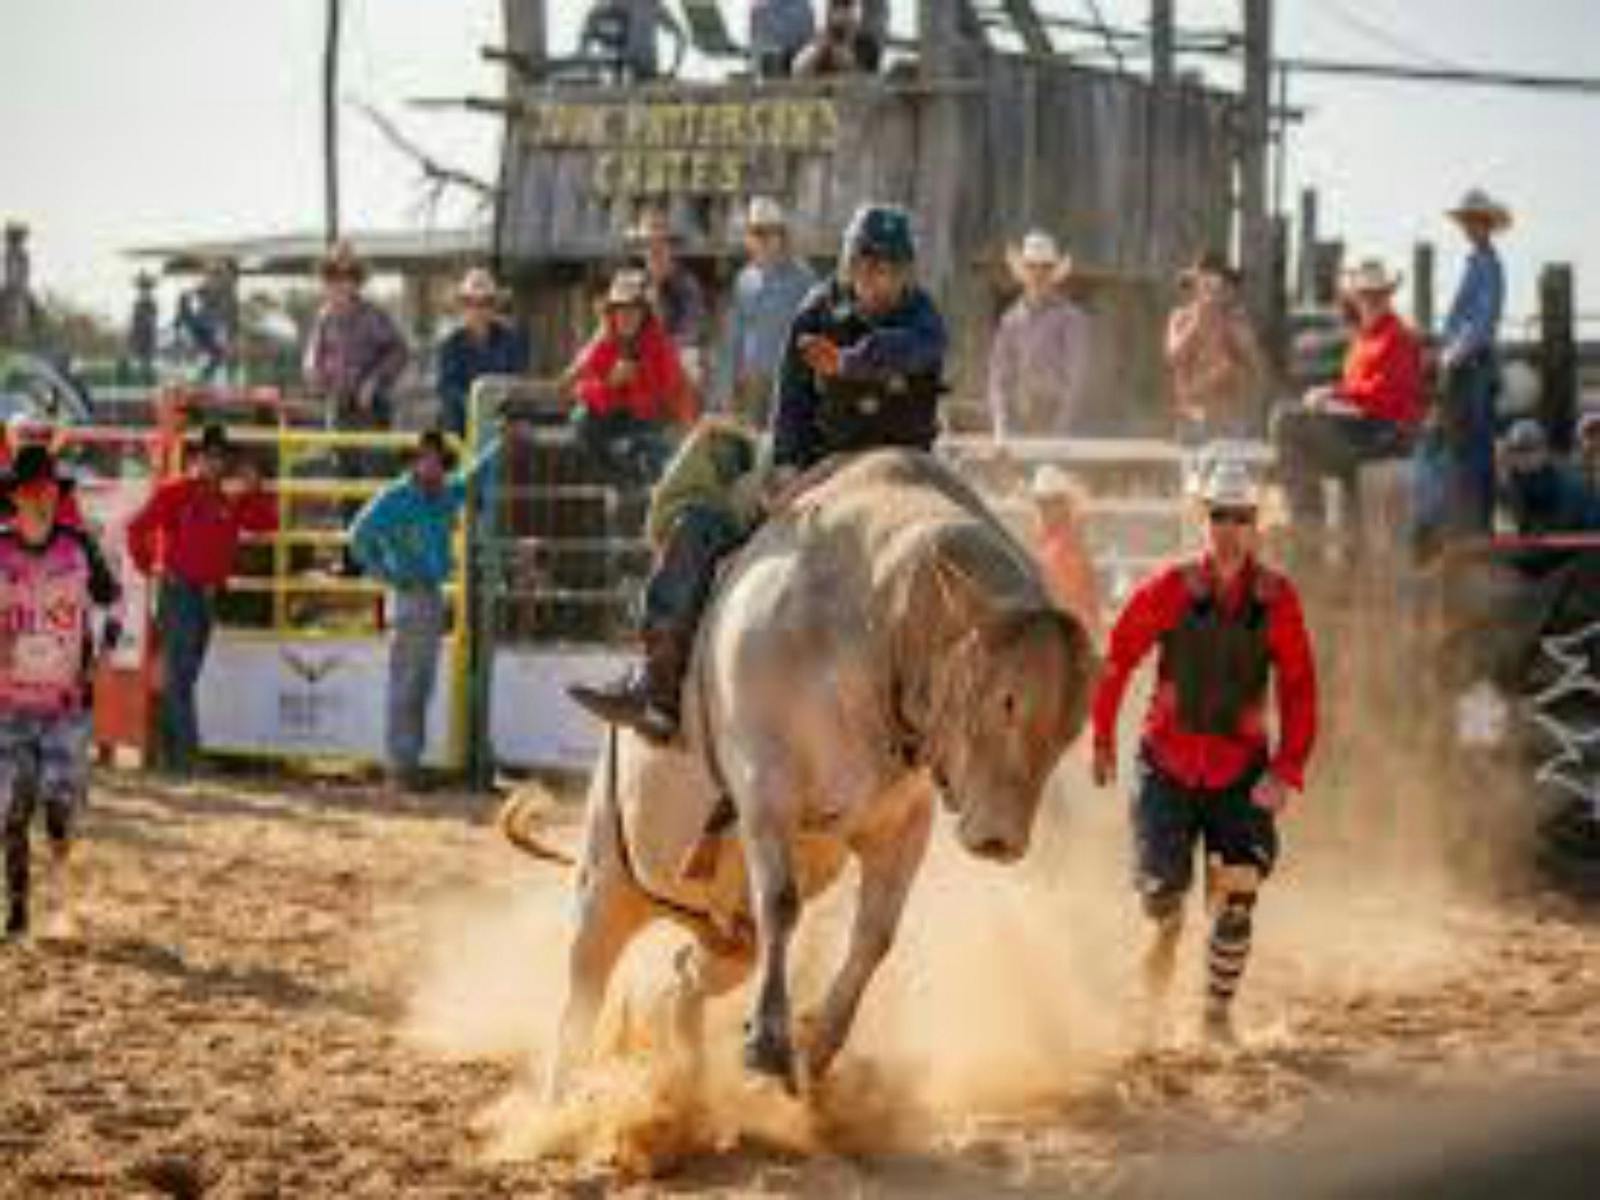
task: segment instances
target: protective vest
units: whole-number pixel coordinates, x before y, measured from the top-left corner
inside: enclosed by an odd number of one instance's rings
[[[1245,712],[1264,700],[1271,665],[1268,638],[1269,607],[1281,585],[1276,576],[1258,565],[1252,566],[1253,580],[1246,598],[1236,611],[1225,611],[1206,572],[1197,563],[1184,568],[1183,577],[1190,599],[1182,619],[1162,637],[1163,672],[1175,689],[1179,725],[1185,732],[1217,736],[1234,735]]]

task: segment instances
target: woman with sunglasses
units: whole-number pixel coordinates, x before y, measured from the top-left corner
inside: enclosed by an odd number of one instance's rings
[[[1157,678],[1142,732],[1132,810],[1136,882],[1154,933],[1144,961],[1145,981],[1154,1014],[1170,982],[1197,846],[1204,845],[1211,910],[1204,1032],[1214,1042],[1233,1042],[1232,1004],[1249,956],[1255,895],[1277,858],[1276,818],[1302,783],[1316,733],[1317,689],[1313,655],[1296,591],[1288,579],[1256,559],[1258,500],[1249,472],[1238,462],[1216,463],[1202,483],[1200,498],[1206,522],[1206,550],[1197,558],[1169,566],[1137,588],[1114,624],[1093,709],[1095,782],[1104,788],[1117,775],[1116,728],[1120,704],[1131,676],[1152,649],[1159,647]],[[1270,676],[1277,699],[1276,746],[1269,744],[1265,709]]]

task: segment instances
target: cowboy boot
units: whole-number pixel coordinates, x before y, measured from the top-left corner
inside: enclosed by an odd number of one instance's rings
[[[622,725],[634,730],[655,744],[668,744],[675,738],[679,728],[681,680],[687,660],[687,637],[676,630],[651,630],[644,633],[645,660],[643,664],[612,685],[597,688],[575,683],[567,689],[570,696],[588,711],[607,723]]]

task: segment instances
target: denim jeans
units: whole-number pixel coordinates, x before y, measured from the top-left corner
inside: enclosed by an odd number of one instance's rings
[[[689,638],[696,629],[716,577],[717,565],[740,544],[745,535],[730,517],[710,507],[688,504],[672,523],[644,594],[644,631],[670,631]]]
[[[576,440],[614,484],[647,487],[655,482],[671,455],[671,448],[662,423],[643,420],[628,412],[618,411],[596,414],[584,406],[573,409],[572,424]]]
[[[1495,435],[1499,370],[1495,357],[1486,353],[1475,356],[1449,370],[1444,391],[1443,432],[1445,525],[1453,533],[1487,533],[1491,529],[1495,494]]]
[[[163,688],[160,715],[160,738],[163,766],[179,772],[190,770],[200,743],[194,694],[210,642],[214,620],[212,593],[173,576],[163,577],[158,594],[157,625],[161,640]]]
[[[415,771],[421,764],[426,743],[428,710],[436,679],[440,645],[445,623],[445,602],[437,588],[405,588],[391,592],[390,611],[391,630],[386,742],[389,765],[394,771]]]
[[[1295,524],[1321,525],[1325,519],[1322,480],[1333,476],[1344,488],[1352,514],[1359,513],[1358,470],[1364,463],[1403,457],[1410,451],[1411,431],[1396,422],[1316,411],[1295,404],[1280,406],[1274,415],[1273,432],[1284,489]]]

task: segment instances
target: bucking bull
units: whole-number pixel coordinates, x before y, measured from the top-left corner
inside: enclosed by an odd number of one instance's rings
[[[1005,864],[1024,856],[1047,778],[1084,721],[1094,653],[1081,626],[1052,605],[1031,557],[972,490],[932,456],[888,449],[851,459],[765,524],[729,565],[702,624],[685,691],[683,740],[660,749],[628,733],[611,733],[590,783],[566,998],[546,1087],[558,1097],[589,1042],[613,967],[636,933],[658,917],[675,921],[695,936],[676,958],[671,1025],[687,1051],[699,1054],[706,1001],[758,975],[743,1048],[746,1067],[795,1087],[824,1073],[845,1042],[866,986],[889,949],[913,880],[925,856],[938,792],[966,850]],[[787,955],[803,904],[837,879],[852,854],[859,864],[859,890],[847,952],[815,1017],[792,1024]],[[721,852],[707,878],[691,879],[680,867],[724,796],[736,810],[739,853]],[[546,855],[514,802],[502,816],[502,829],[520,847]]]

